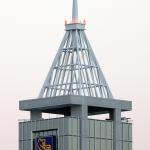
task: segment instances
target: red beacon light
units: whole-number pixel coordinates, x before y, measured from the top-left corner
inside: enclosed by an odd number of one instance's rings
[[[65,25],[67,25],[67,20],[65,20]]]
[[[86,25],[86,20],[84,18],[83,23],[84,24]]]

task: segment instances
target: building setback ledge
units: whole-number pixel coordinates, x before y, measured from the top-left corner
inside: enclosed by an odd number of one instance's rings
[[[59,97],[41,98],[37,99],[23,100],[19,102],[19,109],[22,110],[26,111],[39,110],[53,109],[58,108],[63,108],[67,107],[72,106],[86,105],[90,107],[90,106],[92,107],[112,109],[117,109],[117,108],[122,110],[123,111],[128,111],[132,110],[132,102],[130,101],[125,100],[111,99],[107,99],[94,97],[82,96],[57,96]]]

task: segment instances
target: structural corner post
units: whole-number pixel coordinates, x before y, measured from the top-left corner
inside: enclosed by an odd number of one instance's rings
[[[39,110],[32,110],[34,111],[30,111],[30,119],[33,120],[41,120],[42,118],[42,112]]]
[[[113,121],[113,144],[114,150],[122,150],[122,129],[121,114],[121,109],[117,108],[118,109],[114,109],[111,116],[113,118],[111,118]]]

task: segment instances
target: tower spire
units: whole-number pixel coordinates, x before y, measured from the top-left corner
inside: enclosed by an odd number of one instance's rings
[[[74,22],[78,21],[78,4],[77,0],[73,0],[72,13],[72,21]]]
[[[53,97],[65,95],[87,96],[96,97],[107,98],[111,98],[113,97],[103,74],[94,54],[91,46],[88,40],[84,31],[85,29],[85,24],[80,23],[78,19],[78,5],[77,0],[73,0],[72,17],[72,21],[70,24],[66,24],[66,33],[59,48],[50,70],[44,83],[39,95],[40,98],[45,97]]]

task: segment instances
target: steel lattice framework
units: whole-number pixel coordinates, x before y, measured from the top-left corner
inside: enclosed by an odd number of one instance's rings
[[[90,44],[84,31],[84,26],[85,26],[84,22],[83,24],[78,21],[78,9],[77,0],[73,0],[73,5],[72,22],[68,24],[66,24],[66,32],[64,37],[61,43],[50,70],[44,83],[40,93],[39,96],[40,98],[45,97],[51,97],[65,95],[72,95],[87,96],[107,98],[113,98],[112,94],[107,83],[100,67],[97,61]]]

